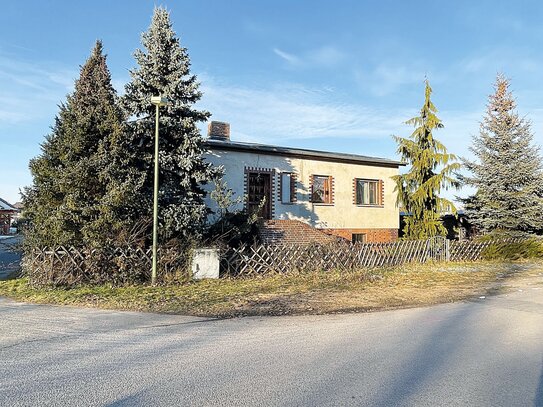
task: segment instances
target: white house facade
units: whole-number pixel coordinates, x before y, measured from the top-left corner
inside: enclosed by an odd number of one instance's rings
[[[398,235],[399,215],[392,177],[398,173],[401,162],[380,158],[362,156],[230,141],[228,123],[212,122],[209,127],[209,138],[206,142],[208,152],[205,158],[215,165],[224,167],[224,180],[235,193],[245,197],[243,204],[250,210],[259,210],[269,228],[282,231],[284,236],[293,239],[307,240],[318,236],[310,232],[310,227],[328,235],[335,236],[355,242],[383,242],[396,240]],[[210,200],[208,204],[213,208],[214,203]]]

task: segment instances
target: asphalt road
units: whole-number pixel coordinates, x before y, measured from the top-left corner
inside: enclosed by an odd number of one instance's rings
[[[4,280],[12,277],[19,269],[19,265],[21,258],[21,253],[13,250],[16,245],[21,242],[22,237],[18,236],[12,236],[14,237],[4,238],[0,239],[0,280]]]
[[[525,283],[511,294],[460,303],[423,308],[364,314],[294,317],[251,318],[216,320],[177,316],[21,304],[0,298],[0,406],[11,406],[296,406],[543,406],[543,281],[542,277]]]

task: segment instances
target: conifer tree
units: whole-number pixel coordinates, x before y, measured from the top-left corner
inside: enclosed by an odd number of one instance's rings
[[[541,159],[538,148],[532,145],[533,138],[530,122],[519,116],[516,110],[516,102],[509,88],[510,84],[508,79],[499,73],[494,86],[495,93],[490,95],[485,116],[480,124],[479,134],[473,137],[471,149],[476,160],[463,159],[463,164],[472,175],[460,177],[464,184],[476,187],[476,194],[464,201],[467,217],[484,233],[503,231],[509,234],[533,232],[543,227],[543,176]]]
[[[111,83],[111,79],[101,41],[97,41],[90,57],[82,67],[73,93],[67,96],[66,103],[60,104],[60,109],[51,132],[42,145],[42,154],[30,162],[30,168],[33,178],[33,185],[25,189],[24,198],[24,215],[31,225],[26,237],[26,243],[31,247],[58,245],[76,245],[83,244],[93,246],[102,245],[109,231],[114,227],[115,219],[108,205],[108,184],[104,169],[110,158],[108,153],[111,143],[121,135],[123,119],[121,111],[116,103],[116,95]]]
[[[444,127],[441,121],[436,115],[437,110],[430,99],[432,91],[428,81],[425,81],[425,101],[420,111],[420,115],[407,121],[406,124],[414,126],[415,129],[409,138],[394,137],[398,145],[397,152],[401,155],[402,159],[410,165],[408,172],[394,177],[398,194],[398,203],[407,214],[405,221],[404,236],[409,239],[424,239],[434,236],[447,234],[441,220],[441,215],[447,211],[457,212],[452,202],[439,196],[442,188],[457,187],[458,183],[452,176],[455,171],[459,169],[459,164],[455,162],[455,155],[447,153],[447,149],[433,135],[434,130]]]
[[[127,162],[130,169],[128,180],[134,187],[133,195],[126,202],[125,212],[134,219],[151,217],[153,205],[153,176],[155,108],[150,102],[152,96],[162,96],[170,100],[166,107],[160,107],[159,182],[159,232],[161,238],[200,236],[208,211],[204,202],[205,191],[201,187],[217,173],[212,166],[203,160],[204,146],[197,124],[206,121],[211,114],[197,110],[192,106],[202,97],[196,77],[190,73],[190,62],[187,49],[181,46],[178,38],[172,28],[169,12],[161,7],[155,9],[149,29],[142,36],[143,49],[138,49],[134,54],[138,67],[130,71],[132,80],[127,85],[122,102],[127,115],[134,119],[128,123],[128,132],[124,141]]]

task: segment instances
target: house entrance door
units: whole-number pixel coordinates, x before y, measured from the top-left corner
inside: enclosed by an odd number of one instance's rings
[[[264,219],[271,219],[271,173],[255,172],[248,172],[248,209],[251,214],[258,210],[262,204],[259,215]]]

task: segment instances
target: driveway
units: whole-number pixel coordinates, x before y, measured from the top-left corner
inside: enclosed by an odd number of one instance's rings
[[[11,237],[2,236],[0,240],[0,280],[3,280],[14,277],[19,270],[19,268],[21,257],[21,253],[16,250],[17,245],[21,243],[22,239],[21,236],[9,236]]]
[[[453,406],[543,406],[543,280],[542,276],[520,282],[513,293],[461,303],[367,314],[289,317],[248,318],[224,320],[23,304],[0,298],[0,405],[19,406],[53,405],[58,406]]]

